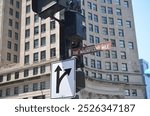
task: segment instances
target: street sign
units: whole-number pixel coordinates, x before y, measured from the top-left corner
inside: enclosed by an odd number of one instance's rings
[[[76,92],[76,63],[75,59],[71,59],[62,61],[58,62],[55,62],[51,64],[51,70],[52,68],[51,77],[51,98],[61,98],[74,97]]]
[[[82,54],[87,54],[98,51],[103,50],[110,50],[111,48],[111,42],[104,42],[102,43],[101,43],[94,45],[84,47],[75,49],[72,49],[72,55],[82,55],[80,54],[84,55]]]

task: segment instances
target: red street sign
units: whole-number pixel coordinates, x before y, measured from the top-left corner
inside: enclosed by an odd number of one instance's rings
[[[112,46],[111,42],[104,42],[94,45],[84,47],[76,49],[72,49],[72,55],[76,55],[87,54],[94,52],[96,52],[101,50],[105,51],[103,50],[110,50],[111,48],[111,44]]]

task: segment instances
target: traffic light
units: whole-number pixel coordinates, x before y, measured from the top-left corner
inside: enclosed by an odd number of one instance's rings
[[[76,11],[72,11],[72,10],[70,11],[66,11],[65,14],[65,24],[66,38],[72,41],[81,41],[86,39],[86,32],[85,21],[85,17],[81,15],[82,14]]]
[[[39,14],[40,17],[45,18],[53,16],[54,14],[67,7],[67,1],[69,0],[32,0],[32,9],[35,13]]]

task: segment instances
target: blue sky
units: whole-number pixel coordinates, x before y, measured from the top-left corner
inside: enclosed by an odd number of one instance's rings
[[[134,15],[135,25],[136,31],[136,35],[138,44],[139,58],[145,59],[145,60],[149,62],[149,66],[150,64],[150,0],[132,0]]]

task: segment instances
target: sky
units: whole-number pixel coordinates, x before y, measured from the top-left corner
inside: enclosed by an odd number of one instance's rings
[[[149,62],[149,68],[150,66],[150,0],[132,0],[133,10],[134,14],[134,18],[135,24],[136,34],[138,45],[139,58],[142,59],[147,60],[145,61]]]

